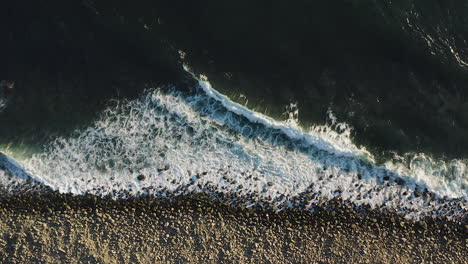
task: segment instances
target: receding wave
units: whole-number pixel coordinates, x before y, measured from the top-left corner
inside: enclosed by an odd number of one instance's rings
[[[277,121],[236,104],[212,88],[204,78],[189,92],[184,93],[168,87],[147,90],[139,99],[113,101],[94,124],[70,137],[60,137],[48,145],[43,152],[21,162],[26,171],[22,171],[20,165],[9,159],[12,164],[9,173],[0,175],[5,187],[9,181],[19,181],[11,174],[31,175],[38,181],[60,192],[78,194],[91,193],[97,195],[119,197],[143,194],[158,195],[172,193],[211,191],[237,194],[246,197],[255,197],[265,200],[279,207],[292,206],[291,199],[308,194],[307,207],[338,197],[358,205],[369,205],[373,208],[388,207],[407,214],[408,218],[445,214],[449,215],[457,214],[447,209],[446,203],[457,201],[459,214],[466,211],[467,164],[461,160],[443,161],[433,160],[422,154],[414,154],[395,158],[382,165],[376,164],[368,151],[353,144],[345,125],[338,125],[331,112],[332,123],[327,127],[314,127],[308,130],[298,127],[294,119],[283,122]],[[333,130],[337,125],[344,130],[340,133]],[[247,206],[255,202],[252,198]]]

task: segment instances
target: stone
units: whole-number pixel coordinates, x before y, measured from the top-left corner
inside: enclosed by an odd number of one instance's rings
[[[137,176],[137,180],[140,181],[141,181],[145,180],[146,177],[142,174],[141,174]]]
[[[401,186],[402,185],[406,184],[404,183],[406,182],[402,179],[399,178],[395,179],[395,183],[396,183]]]

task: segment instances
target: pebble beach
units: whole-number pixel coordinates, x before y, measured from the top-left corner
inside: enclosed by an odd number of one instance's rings
[[[52,191],[40,191],[2,199],[0,205],[0,258],[5,263],[245,263],[468,263],[466,223],[454,222],[437,219],[416,222],[406,221],[396,215],[379,213],[363,209],[354,209],[339,201],[334,201],[313,213],[297,209],[289,209],[278,212],[267,208],[246,209],[211,199],[205,195],[197,194],[180,196],[169,199],[143,197],[117,200],[100,198],[92,195],[76,196],[59,194]]]

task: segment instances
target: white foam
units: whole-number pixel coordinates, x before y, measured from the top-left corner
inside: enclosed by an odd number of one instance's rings
[[[442,196],[453,198],[467,197],[467,193],[466,186],[468,186],[468,172],[467,161],[455,159],[450,161],[436,160],[429,157],[423,153],[409,153],[402,156],[395,154],[394,159],[387,161],[384,165],[385,168],[413,181],[420,186],[425,186],[432,191]]]
[[[363,148],[359,148],[349,140],[336,140],[337,136],[331,137],[327,137],[328,133],[319,133],[322,131],[319,127],[315,127],[306,133],[298,126],[296,122],[279,122],[269,117],[257,112],[252,111],[241,105],[232,101],[228,98],[212,88],[211,84],[206,79],[203,75],[199,80],[199,84],[203,89],[207,95],[222,103],[229,111],[245,117],[253,123],[258,123],[281,130],[284,133],[291,139],[305,140],[310,144],[329,152],[339,155],[356,157],[357,156],[372,158],[371,154]],[[333,129],[328,132],[336,133]],[[334,116],[329,111],[329,115]]]
[[[0,98],[0,112],[1,112],[5,109],[7,105],[7,101],[4,99]]]
[[[144,193],[158,193],[162,190],[174,191],[181,186],[191,184],[190,191],[210,184],[219,191],[246,194],[253,193],[264,198],[280,202],[309,190],[320,195],[310,203],[316,203],[339,196],[358,205],[367,204],[375,208],[385,206],[407,212],[407,216],[413,218],[432,214],[442,207],[426,197],[415,194],[415,188],[426,189],[440,196],[466,199],[466,167],[462,161],[449,163],[452,172],[449,177],[439,170],[435,161],[411,162],[409,168],[401,162],[394,161],[382,167],[375,165],[371,159],[365,159],[366,151],[353,145],[348,133],[338,133],[331,126],[316,127],[306,133],[293,122],[280,122],[250,110],[233,102],[213,89],[205,79],[190,96],[168,89],[147,91],[140,99],[129,101],[117,101],[106,109],[93,125],[69,138],[58,138],[42,152],[23,162],[29,173],[50,187],[61,192],[80,194],[88,192],[100,195],[107,195],[125,191],[135,194]],[[349,128],[335,121],[331,123],[345,131]],[[405,178],[406,184],[394,183],[397,178]],[[433,169],[427,170],[428,163],[433,165]],[[144,180],[137,179],[143,175]]]
[[[23,179],[23,180],[31,178],[31,176],[24,170],[22,166],[13,159],[4,154],[0,152],[0,184],[8,184],[12,177],[16,181]]]

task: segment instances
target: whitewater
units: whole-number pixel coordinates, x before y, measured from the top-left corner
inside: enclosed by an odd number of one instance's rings
[[[6,162],[13,164],[10,169],[0,170],[0,183],[3,187],[24,181],[28,176],[58,192],[79,195],[86,193],[123,199],[128,196],[177,194],[185,186],[184,192],[215,192],[234,193],[240,196],[258,198],[283,208],[291,205],[291,199],[307,194],[314,194],[306,206],[311,209],[315,205],[339,197],[356,205],[368,205],[374,208],[389,208],[405,214],[408,219],[439,215],[464,217],[468,207],[466,187],[468,183],[468,168],[463,160],[438,161],[421,154],[398,156],[384,164],[376,164],[372,155],[364,148],[353,145],[349,126],[338,121],[329,110],[330,123],[325,126],[316,126],[306,129],[299,127],[296,113],[289,113],[291,118],[285,121],[278,121],[240,105],[213,89],[205,76],[193,77],[199,82],[187,92],[178,91],[171,86],[149,89],[136,100],[114,100],[93,124],[69,137],[59,137],[45,147],[43,152],[17,162],[10,158]],[[253,206],[253,198],[245,206]]]

